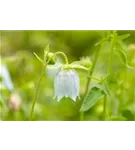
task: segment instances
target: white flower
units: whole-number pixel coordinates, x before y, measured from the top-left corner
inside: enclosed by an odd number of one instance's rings
[[[51,79],[55,79],[53,78],[55,77],[57,73],[60,69],[62,65],[63,64],[57,63],[54,65],[48,65],[46,69],[47,76]]]
[[[2,77],[2,82],[4,85],[5,87],[6,85],[6,88],[12,91],[14,89],[12,81],[8,70],[6,66],[5,65],[1,65],[3,66],[0,66],[0,77]]]
[[[55,95],[54,98],[57,97],[58,99],[58,101],[64,97],[69,97],[73,99],[75,101],[78,95],[79,98],[79,91],[80,87],[79,82],[79,77],[76,71],[74,70],[60,70],[56,75],[55,79],[54,84]]]

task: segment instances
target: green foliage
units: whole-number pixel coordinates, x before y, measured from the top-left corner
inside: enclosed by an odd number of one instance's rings
[[[83,101],[83,103],[80,109],[80,111],[87,111],[88,110],[98,102],[98,99],[99,101],[101,97],[102,98],[105,94],[102,89],[101,89],[97,87],[94,87],[91,89],[90,90],[85,97]]]
[[[104,113],[111,121],[131,121],[135,120],[135,40],[135,31],[112,31],[1,31],[0,38],[1,39],[0,46],[0,60],[2,60],[0,65],[6,65],[11,76],[12,81],[15,88],[13,91],[9,91],[3,83],[0,76],[0,120],[29,120],[32,105],[32,101],[36,91],[43,64],[55,53],[59,51],[63,52],[67,57],[68,55],[69,64],[72,63],[73,68],[77,69],[80,79],[80,99],[77,99],[75,103],[71,98],[64,98],[59,102],[55,99],[53,99],[54,93],[54,87],[53,83],[54,81],[55,71],[47,68],[43,73],[43,77],[40,84],[33,113],[33,120],[80,120],[80,110],[82,114],[82,120],[104,120],[103,115]],[[55,65],[56,57],[53,57],[48,65]],[[59,62],[65,63],[60,55],[56,55]],[[13,99],[12,94],[16,93],[20,96]],[[87,87],[89,92],[86,94],[86,87],[88,80],[90,83]],[[107,95],[107,103],[104,102],[103,96]],[[21,103],[20,106],[18,105],[19,99],[21,99]],[[19,109],[15,109],[17,104]],[[112,50],[112,56],[109,55]],[[85,68],[91,69],[89,71]]]

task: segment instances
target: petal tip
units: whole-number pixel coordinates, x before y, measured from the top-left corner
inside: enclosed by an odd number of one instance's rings
[[[58,96],[58,102],[64,97],[62,96]]]
[[[71,97],[71,100],[72,98],[75,102],[76,100],[76,98],[78,97]]]

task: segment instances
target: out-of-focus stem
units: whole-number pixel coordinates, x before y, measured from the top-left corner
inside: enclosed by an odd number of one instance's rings
[[[31,122],[33,115],[34,107],[35,105],[38,92],[41,81],[45,71],[47,65],[43,66],[40,78],[39,79],[36,90],[33,100],[31,111],[30,115],[30,119],[29,119]]]
[[[108,65],[107,74],[109,74],[110,75],[112,71],[112,66],[113,56],[115,41],[115,32],[117,31],[113,31],[113,33],[111,41],[111,49],[109,58]],[[104,120],[106,120],[107,116],[107,95],[105,95],[104,100],[103,108]],[[108,83],[108,80],[107,81]]]
[[[89,71],[89,72],[88,76],[90,76],[92,77],[88,77],[88,78],[86,86],[85,95],[86,95],[89,89],[89,86],[91,82],[91,80],[93,77],[92,78],[96,65],[99,55],[100,51],[100,48],[99,48],[96,53],[92,67]]]
[[[62,55],[64,57],[66,65],[67,63],[68,65],[68,59],[66,55],[62,52],[56,52],[53,56],[52,54],[52,58],[51,56],[47,62],[44,63],[46,64],[43,64],[43,66],[40,78],[39,79],[36,90],[33,100],[32,106],[30,114],[30,116],[29,120],[32,120],[34,108],[36,101],[36,100],[38,93],[39,87],[43,76],[46,68],[51,59],[57,55]],[[37,58],[39,61],[43,63],[43,62],[34,52],[34,54]]]
[[[96,65],[99,55],[100,51],[101,48],[99,48],[96,53],[93,64],[92,68],[90,69],[88,73],[88,77],[87,81],[86,88],[84,96],[84,98],[87,93],[89,89],[89,86],[91,82],[91,80],[93,77],[93,75]],[[80,112],[80,121],[83,121],[84,119],[84,112]]]

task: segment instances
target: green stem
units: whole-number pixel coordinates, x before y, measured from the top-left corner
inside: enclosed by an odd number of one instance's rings
[[[133,95],[134,99],[134,103],[135,101],[135,85],[133,89],[133,94],[134,96]],[[135,77],[134,75],[133,81],[135,81]]]
[[[115,42],[115,35],[116,31],[113,31],[113,33],[111,41],[111,50],[109,58],[108,66],[107,73],[108,74],[110,75],[112,71],[112,67],[113,57],[114,48]],[[104,99],[103,112],[105,121],[107,117],[107,109],[106,111],[107,103],[107,95],[105,95]],[[108,84],[108,80],[107,78],[107,82]]]
[[[106,112],[107,104],[107,95],[105,95],[104,98],[103,111],[104,121],[106,121],[107,117],[106,119],[106,114],[107,110]]]
[[[34,95],[32,106],[30,115],[30,119],[29,119],[31,122],[33,115],[34,107],[35,105],[38,92],[41,81],[45,71],[47,65],[43,66],[40,78],[39,79],[38,84],[36,89],[35,96]]]
[[[8,120],[11,121],[17,120],[15,118],[15,112],[14,112],[11,110],[9,110],[8,113]]]
[[[1,95],[0,104],[0,119],[3,120],[4,120],[4,117],[6,110],[7,107],[5,103],[6,99],[2,90],[1,89],[1,93],[0,97]]]
[[[60,55],[65,59],[65,63],[68,64],[69,63],[68,60],[67,56],[62,52],[57,52],[52,56]]]
[[[83,121],[84,119],[84,112],[80,112],[80,121]]]
[[[121,103],[124,104],[125,103],[123,98],[125,98],[123,96],[125,91],[124,86],[124,85],[127,80],[127,67],[125,67],[125,72],[123,74],[123,82],[121,88],[121,99],[123,99]]]
[[[86,88],[84,96],[86,95],[89,89],[89,86],[91,82],[91,80],[93,77],[93,75],[96,65],[99,55],[101,47],[97,50],[94,60],[93,65],[91,69],[89,69],[88,76],[87,85],[86,83]],[[84,112],[80,112],[80,121],[83,121],[84,119]]]
[[[44,64],[43,60],[34,52],[34,54],[39,61],[43,64]]]
[[[88,77],[98,81],[99,82],[101,82],[101,79],[91,76]]]
[[[115,42],[115,32],[117,31],[113,31],[113,36],[111,40],[111,50],[109,58],[108,68],[107,72],[108,70],[108,74],[111,74],[112,68],[112,64],[113,60],[112,62],[113,58],[113,55]]]
[[[66,55],[62,52],[57,52],[53,55],[52,55],[46,63],[47,64],[42,64],[44,65],[42,69],[41,75],[39,79],[35,94],[35,96],[34,96],[31,110],[30,115],[30,119],[28,120],[32,120],[34,108],[36,101],[36,100],[38,93],[39,87],[43,76],[46,68],[51,59],[57,55],[62,55],[64,57],[66,65],[67,63],[68,65],[68,59]],[[36,54],[35,52],[34,54],[37,58],[39,61],[43,63],[43,62]],[[45,58],[44,59],[45,61]]]
[[[133,104],[135,101],[135,86],[134,88],[133,91],[134,89],[133,94]]]
[[[79,65],[75,65],[71,67],[73,68],[71,69],[75,69],[82,70],[87,72],[91,69],[89,68],[87,68],[83,66]]]
[[[99,56],[100,50],[102,48],[99,48],[96,53],[93,64],[92,68],[89,70],[89,72],[88,76],[91,76],[91,78],[88,77],[88,80],[87,81],[85,95],[86,95],[89,89],[89,86],[91,82],[91,79],[94,77],[92,77],[94,72],[97,61]]]

